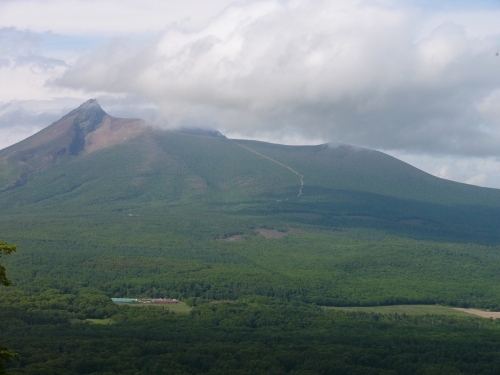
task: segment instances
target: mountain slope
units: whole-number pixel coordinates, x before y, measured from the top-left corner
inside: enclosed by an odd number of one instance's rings
[[[49,126],[32,136],[18,143],[0,151],[0,191],[17,187],[25,183],[30,174],[42,171],[60,163],[70,160],[76,156],[89,153],[125,141],[138,135],[146,129],[142,120],[134,119],[117,119],[105,113],[95,99],[91,99]]]
[[[266,193],[277,192],[295,184],[295,179],[285,170],[258,157],[242,153],[239,146],[233,142],[217,138],[205,138],[168,132],[169,133],[150,131],[130,141],[79,157],[38,173],[33,174],[25,185],[0,194],[0,204],[3,208],[16,206],[50,204],[95,204],[111,206],[123,201],[140,204],[153,201],[174,202],[189,199],[243,200]],[[271,182],[266,179],[268,175],[274,176]]]
[[[330,190],[346,190],[379,194],[395,198],[454,205],[463,204],[477,204],[489,206],[500,206],[500,191],[447,181],[430,175],[383,153],[347,145],[289,146],[242,140],[228,140],[217,131],[182,130],[178,132],[161,131],[146,127],[143,121],[136,119],[118,119],[106,114],[95,100],[89,100],[53,124],[25,140],[0,151],[0,176],[2,183],[0,190],[13,189],[20,186],[34,176],[61,164],[58,170],[86,168],[94,170],[94,175],[111,178],[108,172],[98,170],[106,165],[131,179],[127,184],[148,188],[145,180],[152,182],[162,180],[161,175],[168,176],[162,183],[166,184],[179,173],[192,181],[177,189],[191,188],[201,194],[210,191],[240,190],[243,196],[285,191],[289,193],[281,198],[294,198],[293,189],[298,193],[302,183],[304,188],[303,198],[325,194]],[[91,165],[86,166],[86,159],[92,159]],[[118,188],[128,186],[115,183]]]
[[[500,237],[500,191],[451,182],[431,176],[383,153],[345,145],[285,146],[253,141],[225,139],[216,133],[188,134],[145,127],[138,121],[108,119],[94,104],[75,115],[67,116],[44,131],[1,152],[3,165],[13,169],[29,166],[23,183],[0,192],[0,238],[19,245],[25,251],[11,268],[27,289],[36,284],[55,289],[66,288],[97,290],[109,296],[146,295],[233,299],[255,294],[322,304],[448,303],[488,307],[500,305],[498,265]],[[70,146],[78,133],[85,142],[76,153]],[[273,238],[263,238],[262,230]],[[15,157],[25,152],[24,160]]]
[[[378,151],[347,145],[287,146],[242,140],[238,142],[251,148],[256,151],[292,167],[304,176],[304,196],[318,194],[320,189],[336,189],[367,192],[384,195],[400,199],[410,199],[419,201],[453,205],[472,204],[479,204],[489,206],[500,206],[500,193],[499,189],[484,188],[450,181],[433,176],[395,158]]]
[[[287,146],[254,141],[226,139],[217,132],[178,132],[157,130],[147,127],[139,120],[116,119],[106,114],[95,101],[91,100],[42,131],[24,141],[0,151],[0,177],[6,187],[0,194],[0,209],[4,212],[83,212],[97,209],[101,212],[141,208],[145,212],[168,206],[181,206],[187,209],[217,210],[224,207],[232,212],[268,217],[291,223],[331,227],[346,226],[365,226],[437,236],[443,235],[492,240],[500,237],[500,191],[447,181],[430,175],[383,153],[347,145]]]

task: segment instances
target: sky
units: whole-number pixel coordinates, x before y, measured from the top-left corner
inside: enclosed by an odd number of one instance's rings
[[[261,0],[182,0],[0,0],[0,148],[16,143],[48,125],[90,98],[96,98],[106,112],[115,117],[138,117],[164,128],[187,127],[205,127],[217,129],[229,137],[254,139],[289,144],[346,143],[383,151],[436,176],[470,184],[500,189],[500,0],[468,1],[328,0]]]

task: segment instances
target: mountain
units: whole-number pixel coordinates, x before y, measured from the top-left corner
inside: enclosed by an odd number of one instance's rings
[[[149,127],[140,119],[118,119],[106,114],[95,100],[89,100],[53,124],[27,139],[0,151],[0,209],[5,212],[18,211],[77,210],[81,212],[98,206],[100,211],[178,205],[209,208],[215,205],[244,205],[245,212],[260,215],[277,215],[283,220],[330,226],[342,225],[383,226],[404,230],[493,238],[498,237],[500,191],[448,181],[428,174],[381,152],[342,144],[326,144],[315,146],[287,146],[255,141],[227,139],[217,131],[194,130],[166,131]]]
[[[8,266],[28,290],[34,285],[43,285],[47,288],[84,288],[111,296],[133,295],[215,299],[234,299],[249,295],[262,295],[322,304],[350,305],[355,304],[442,303],[500,308],[499,275],[497,270],[500,259],[500,191],[453,182],[432,176],[381,152],[343,144],[325,144],[313,146],[288,146],[255,141],[228,139],[213,131],[168,131],[146,126],[142,120],[116,119],[105,113],[96,101],[91,100],[38,133],[0,152],[0,178],[4,187],[0,193],[0,238],[24,250],[18,261]]]
[[[0,177],[0,191],[17,187],[24,184],[30,174],[42,171],[63,162],[68,161],[77,156],[87,154],[125,141],[138,135],[146,129],[142,120],[134,119],[120,119],[114,118],[105,113],[95,99],[91,99],[49,126],[32,136],[0,151]]]
[[[500,334],[496,322],[465,317],[449,306],[481,308],[500,311],[500,191],[447,181],[430,175],[381,152],[342,144],[288,146],[255,141],[228,139],[216,131],[198,129],[158,130],[137,119],[118,119],[107,115],[94,99],[27,139],[0,151],[0,241],[18,245],[18,251],[1,259],[13,283],[0,294],[0,342],[22,355],[7,371],[18,374],[233,373],[358,373],[362,374],[429,373],[497,374]],[[136,304],[132,306],[115,305],[109,297],[174,298],[180,301],[177,306]],[[353,312],[335,311],[346,306],[355,307]],[[369,305],[380,313],[366,313]]]
[[[146,192],[155,180],[166,180],[161,183],[169,185],[169,178],[175,178],[176,188],[203,194],[232,191],[233,195],[258,196],[287,191],[281,198],[294,198],[303,183],[303,198],[324,194],[330,189],[366,192],[397,198],[448,204],[480,204],[490,206],[500,206],[500,194],[497,190],[456,183],[432,176],[381,152],[347,145],[289,146],[242,140],[229,140],[218,131],[199,129],[181,129],[177,131],[163,131],[146,126],[143,120],[135,119],[117,119],[105,113],[95,99],[91,99],[38,133],[18,143],[0,151],[0,190],[13,190],[27,183],[34,184],[36,180],[70,169],[84,175],[94,171],[95,177],[99,175],[99,168],[106,166],[123,176],[122,181],[113,183],[116,188],[143,186]]]

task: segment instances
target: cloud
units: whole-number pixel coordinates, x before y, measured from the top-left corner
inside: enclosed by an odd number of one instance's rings
[[[415,154],[406,152],[392,151],[388,151],[387,153],[416,167],[438,177],[446,179],[480,186],[497,188],[500,187],[500,160],[496,157],[474,157],[455,155],[448,155],[438,156],[430,154]]]
[[[107,113],[114,117],[123,118],[139,118],[143,120],[148,124],[155,125],[159,125],[167,123],[167,119],[163,117],[158,107],[152,103],[134,95],[99,95],[97,98],[98,102]]]
[[[220,12],[234,0],[189,0],[179,1],[143,0],[139,2],[135,0],[32,0],[1,0],[0,5],[0,25],[11,26],[21,29],[28,29],[38,32],[52,31],[59,34],[72,35],[92,34],[101,36],[105,35],[153,33],[163,29],[168,25],[174,24],[184,28],[192,29],[204,26],[211,16]]]
[[[497,1],[459,2],[448,0],[444,2],[384,0],[313,1],[301,0],[219,0],[213,1],[189,0],[182,2],[115,0],[100,2],[93,0],[5,0],[0,2],[0,82],[10,90],[0,90],[0,104],[11,108],[0,113],[0,147],[25,137],[91,97],[96,97],[109,114],[119,117],[140,117],[163,126],[204,126],[218,129],[230,137],[249,138],[292,144],[342,142],[383,150],[441,177],[488,186],[500,186],[498,152],[500,121],[500,51],[500,10]],[[61,106],[61,112],[44,109],[48,104]]]
[[[466,30],[472,26],[454,22],[453,17],[440,17],[442,23],[431,26],[423,11],[394,3],[355,1],[261,1],[232,4],[201,29],[188,31],[178,27],[169,27],[162,33],[146,39],[117,38],[81,58],[54,83],[62,87],[119,94],[133,94],[158,105],[171,127],[184,123],[215,126],[224,132],[264,138],[274,133],[285,133],[295,137],[340,141],[379,149],[446,154],[486,156],[497,155],[500,136],[496,114],[500,109],[500,59],[494,55],[500,48],[500,32],[470,36]],[[429,31],[423,34],[421,30],[423,23]]]
[[[484,186],[487,184],[488,179],[488,175],[484,173],[480,173],[480,174],[473,176],[465,181],[468,184]]]
[[[50,32],[37,33],[29,30],[22,30],[12,27],[0,27],[0,81],[5,89],[0,91],[0,101],[33,100],[45,100],[52,99],[56,96],[65,96],[69,90],[46,86],[46,82],[61,75],[69,66],[67,60],[71,63],[71,49],[67,49],[64,53],[57,52],[53,46],[61,37]],[[70,90],[74,96],[74,90]]]
[[[41,42],[42,40],[42,35],[28,30],[19,30],[13,27],[0,27],[0,51],[2,55],[27,55],[40,53]]]

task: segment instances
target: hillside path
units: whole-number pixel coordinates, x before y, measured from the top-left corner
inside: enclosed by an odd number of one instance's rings
[[[297,197],[300,197],[302,194],[304,183],[304,175],[301,174],[289,166],[286,165],[270,157],[260,153],[257,151],[249,147],[235,141],[235,143],[244,148],[264,158],[285,168],[289,170],[295,174],[300,177],[300,182],[299,191]]]

